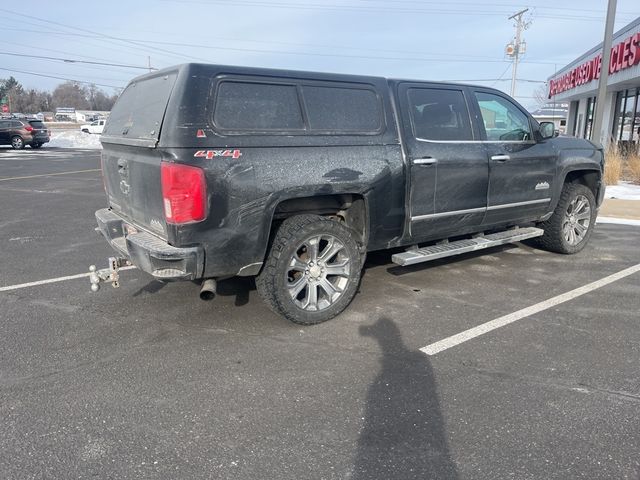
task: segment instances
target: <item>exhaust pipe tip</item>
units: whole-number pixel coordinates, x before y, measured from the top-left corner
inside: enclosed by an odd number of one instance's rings
[[[216,295],[217,283],[215,279],[207,279],[202,282],[201,289],[199,295],[201,300],[206,301],[210,301],[214,299]]]

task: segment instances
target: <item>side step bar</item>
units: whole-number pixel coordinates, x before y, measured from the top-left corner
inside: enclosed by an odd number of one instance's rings
[[[536,237],[543,235],[544,230],[533,227],[526,228],[518,228],[469,239],[460,240],[449,243],[443,243],[395,254],[392,257],[392,262],[402,266],[406,266],[483,249]]]

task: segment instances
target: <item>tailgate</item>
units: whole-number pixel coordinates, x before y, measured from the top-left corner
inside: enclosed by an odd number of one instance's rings
[[[161,154],[158,150],[140,147],[105,144],[102,155],[102,169],[110,207],[135,225],[143,227],[166,239],[166,226],[163,208],[160,171]]]
[[[177,71],[146,75],[131,82],[123,92],[114,106],[107,121],[100,140],[103,146],[102,167],[109,203],[113,210],[130,220],[132,224],[146,228],[166,239],[166,224],[163,209],[160,169],[162,156],[156,147],[160,134],[166,110],[177,76]]]

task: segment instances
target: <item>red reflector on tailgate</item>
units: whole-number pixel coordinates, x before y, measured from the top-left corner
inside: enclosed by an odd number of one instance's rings
[[[165,216],[168,223],[179,224],[202,221],[206,216],[206,187],[204,171],[197,167],[172,163],[162,162],[161,167],[161,178],[163,199]]]

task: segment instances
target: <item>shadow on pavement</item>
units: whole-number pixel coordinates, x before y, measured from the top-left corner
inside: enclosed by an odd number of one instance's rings
[[[359,440],[357,454],[352,478],[357,480],[390,479],[458,479],[456,467],[450,455],[445,433],[445,427],[440,410],[435,381],[431,365],[427,356],[417,351],[411,351],[406,347],[394,322],[386,318],[381,318],[371,327],[360,327],[361,335],[376,338],[382,350],[382,368],[368,391],[364,425]]]
[[[167,283],[154,280],[137,290],[134,294],[133,292],[133,298],[144,294],[152,294],[156,293],[165,287]]]
[[[232,277],[218,282],[217,294],[221,296],[235,296],[234,305],[237,307],[243,306],[248,304],[250,299],[250,292],[255,290],[255,280],[251,277]]]

